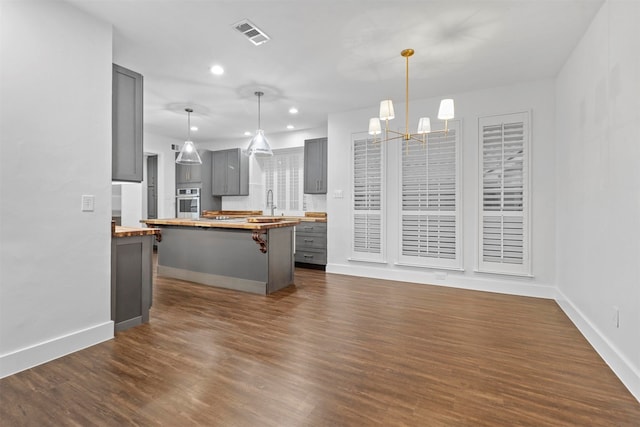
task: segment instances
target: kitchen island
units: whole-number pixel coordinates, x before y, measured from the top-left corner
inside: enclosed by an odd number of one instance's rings
[[[162,229],[162,241],[158,243],[158,275],[170,277],[218,287],[266,295],[277,291],[292,284],[294,279],[294,228],[300,221],[265,217],[248,217],[250,218],[202,219],[154,219],[142,220],[149,226]]]
[[[114,328],[116,332],[145,323],[149,322],[149,312],[152,302],[152,266],[153,240],[161,241],[161,230],[156,228],[141,228],[116,226],[112,220],[111,263],[111,319],[114,323]]]

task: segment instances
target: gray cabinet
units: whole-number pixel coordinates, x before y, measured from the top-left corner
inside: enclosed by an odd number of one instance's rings
[[[176,189],[181,188],[187,188],[196,187],[201,189],[201,194],[200,207],[201,211],[208,210],[221,210],[222,206],[220,197],[215,197],[212,194],[212,158],[213,152],[209,150],[197,150],[203,163],[200,165],[187,165],[175,164],[176,185]]]
[[[212,160],[212,195],[217,196],[242,196],[249,195],[249,158],[240,148],[216,151],[213,151]]]
[[[327,194],[327,137],[305,140],[304,149],[304,194]]]
[[[142,182],[143,174],[143,76],[135,72],[113,63],[112,70],[112,181]]]
[[[325,266],[327,262],[327,224],[318,222],[303,222],[296,226],[295,241],[295,261],[298,263],[312,264]]]
[[[112,237],[111,256],[111,318],[114,322],[115,331],[120,331],[149,321],[149,312],[152,302],[152,253],[155,236],[151,235],[141,235],[143,236],[120,237]]]
[[[176,176],[175,180],[178,187],[181,184],[193,184],[202,182],[203,174],[203,165],[193,165],[177,164],[176,162],[175,167]],[[202,159],[204,151],[198,150],[198,152]],[[175,153],[176,159],[179,153]],[[204,158],[203,161],[204,164]]]

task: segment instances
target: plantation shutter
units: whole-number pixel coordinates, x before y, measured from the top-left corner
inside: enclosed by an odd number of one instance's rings
[[[274,150],[274,155],[270,157],[261,157],[257,159],[262,167],[265,186],[265,192],[270,189],[273,191],[275,205],[280,212],[285,211],[294,212],[303,210],[302,187],[301,177],[303,176],[303,146],[290,149]]]
[[[402,141],[401,194],[401,234],[400,263],[442,268],[461,268],[461,260],[460,251],[461,245],[459,221],[460,214],[459,193],[459,122],[451,122],[448,133],[434,133],[428,136],[428,140],[424,143],[413,141]]]
[[[352,259],[370,261],[382,261],[384,257],[383,208],[384,192],[384,170],[383,166],[384,144],[365,137],[359,138],[354,136],[352,153],[353,167],[353,218]]]
[[[529,113],[515,113],[501,116],[481,117],[479,121],[479,133],[481,149],[480,180],[481,189],[479,270],[489,272],[526,275],[530,275],[528,214],[529,206],[529,170],[528,166],[529,150]]]

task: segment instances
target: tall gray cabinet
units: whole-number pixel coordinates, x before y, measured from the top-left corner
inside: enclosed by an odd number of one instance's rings
[[[202,165],[189,165],[175,164],[175,174],[176,188],[191,188],[193,187],[200,188],[201,192],[200,200],[201,206],[201,211],[206,210],[221,210],[221,198],[212,196],[212,162],[213,152],[209,150],[197,150],[202,160]],[[175,153],[176,157],[179,153]]]
[[[304,193],[309,194],[327,194],[327,137],[305,140],[304,147]]]
[[[244,196],[249,195],[249,156],[244,153],[241,148],[215,151],[212,152],[212,192],[213,196]]]
[[[142,182],[143,178],[143,76],[137,73],[113,63],[112,68],[112,181]]]

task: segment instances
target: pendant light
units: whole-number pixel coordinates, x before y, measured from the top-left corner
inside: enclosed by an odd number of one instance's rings
[[[184,143],[177,158],[175,163],[187,165],[202,164],[202,161],[190,136],[191,127],[190,122],[190,114],[194,111],[190,108],[186,108],[185,110],[188,114],[188,135],[187,139]]]
[[[260,118],[260,97],[264,95],[264,93],[257,90],[254,94],[258,97],[258,128],[255,135],[251,140],[249,145],[247,149],[248,154],[251,155],[255,154],[257,156],[272,156],[273,153],[261,127]]]

